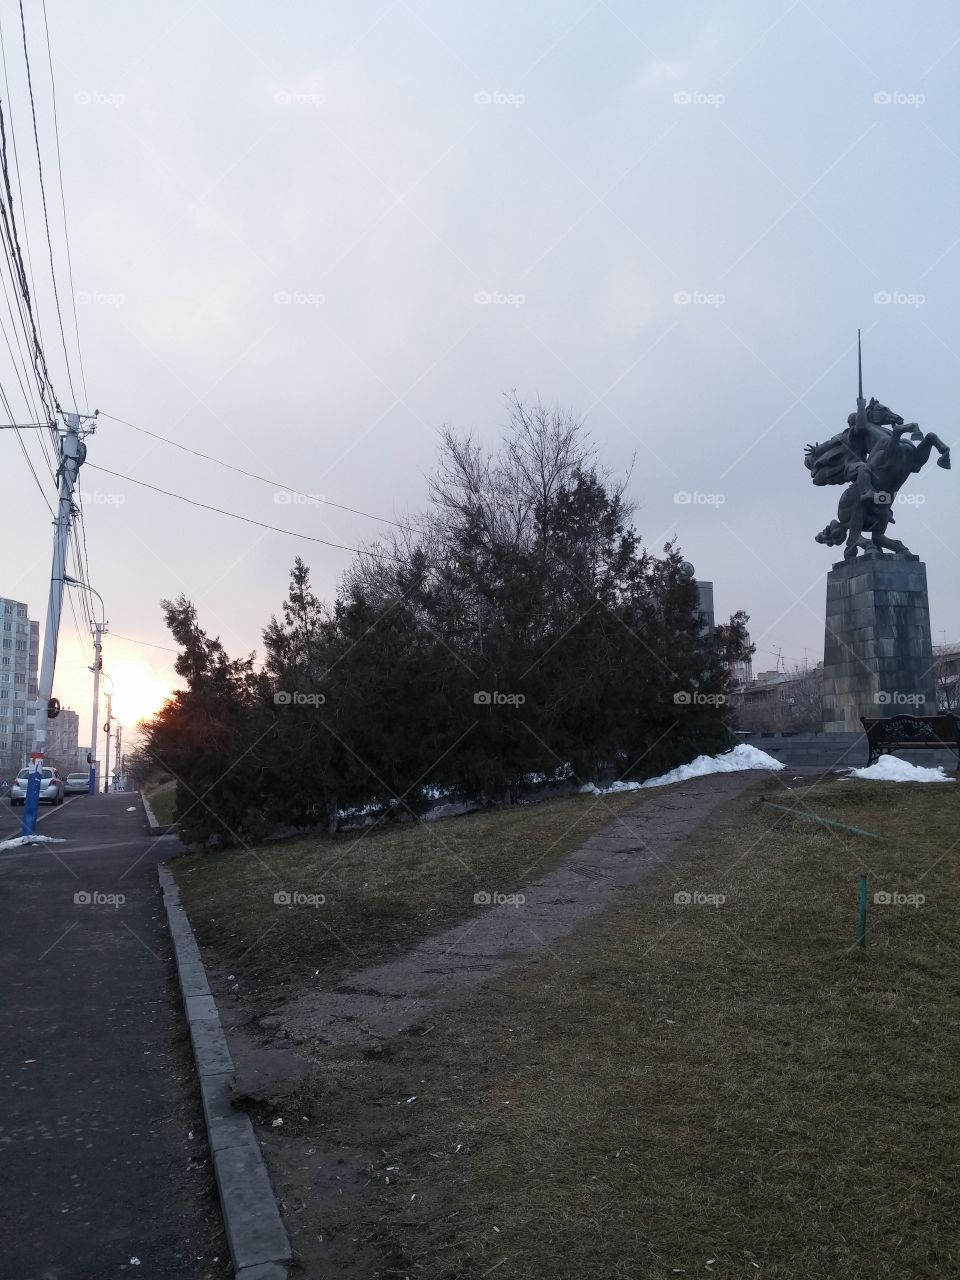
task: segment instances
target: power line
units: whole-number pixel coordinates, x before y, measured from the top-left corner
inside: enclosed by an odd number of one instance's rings
[[[24,243],[26,250],[32,292],[36,297],[36,288],[32,264],[23,189],[22,177],[17,144],[12,104],[2,30],[0,25],[0,56],[2,60],[4,79],[10,124],[12,146],[17,178],[17,186],[20,199],[20,207],[24,230]],[[40,321],[39,305],[37,306],[37,317]]]
[[[32,337],[34,374],[37,382],[41,400],[50,418],[52,430],[55,435],[54,410],[59,407],[37,328],[37,321],[32,304],[17,229],[9,171],[4,113],[0,105],[0,168],[2,172],[5,200],[0,200],[0,228],[10,274],[23,302],[25,311],[21,309],[21,320],[29,347]],[[28,318],[30,323],[29,333],[26,326]]]
[[[24,55],[38,170],[39,184],[40,188],[52,285],[65,359],[67,378],[73,400],[76,406],[77,398],[73,384],[64,326],[57,285],[53,249],[48,214],[34,95],[33,90],[31,69],[27,41],[23,0],[20,0],[19,7]]]
[[[111,630],[109,633],[112,639],[117,639],[147,647],[150,647],[171,653],[179,653],[179,650],[149,642],[136,639],[122,635]]]
[[[268,530],[333,548],[348,551],[356,555],[364,554],[361,549],[266,523],[198,501],[101,466],[86,462],[87,467],[138,485],[155,492],[174,498],[190,505]],[[397,557],[388,556],[393,560]]]
[[[75,331],[80,378],[85,404],[89,406],[80,339],[79,323],[77,311],[76,293],[74,285],[63,179],[55,84],[49,28],[47,17],[46,0],[42,0],[42,9],[50,75],[53,112],[54,133],[56,148],[57,166],[63,216],[65,246]]]
[[[246,470],[224,460],[194,449],[160,434],[118,418],[102,411],[102,416],[192,455],[216,464],[249,478],[265,483],[276,489],[282,489],[294,495],[308,499],[313,502],[320,503],[320,499],[315,495],[305,493],[294,488],[258,474]],[[322,504],[357,515],[392,525],[398,528],[404,529],[409,527],[397,521],[358,509],[324,498]]]

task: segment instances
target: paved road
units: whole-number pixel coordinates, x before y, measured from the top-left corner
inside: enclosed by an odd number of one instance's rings
[[[38,833],[64,838],[64,844],[0,852],[0,1169],[0,1280],[103,1280],[114,1275],[198,1280],[230,1273],[162,907],[157,891],[156,862],[177,846],[171,838],[152,841],[145,836],[142,808],[135,794],[72,798],[55,811],[43,808]],[[0,802],[0,841],[19,832],[22,810]]]

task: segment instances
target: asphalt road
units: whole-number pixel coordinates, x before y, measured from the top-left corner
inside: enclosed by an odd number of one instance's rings
[[[0,1280],[103,1280],[114,1275],[198,1280],[230,1273],[163,908],[157,889],[156,863],[176,848],[176,839],[149,840],[137,794],[71,798],[59,809],[42,808],[38,833],[63,839],[63,843],[0,852],[0,1169]],[[22,811],[0,802],[0,841],[19,833]]]

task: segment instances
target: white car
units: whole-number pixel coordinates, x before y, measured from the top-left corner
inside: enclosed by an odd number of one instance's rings
[[[67,775],[64,784],[64,788],[65,794],[87,794],[89,790],[89,773],[71,773]]]
[[[51,767],[43,767],[41,773],[41,784],[39,801],[57,805],[63,804],[64,794],[64,784],[57,770]],[[29,777],[32,770],[28,768],[22,768],[12,783],[10,794],[10,806],[23,805],[25,802]]]

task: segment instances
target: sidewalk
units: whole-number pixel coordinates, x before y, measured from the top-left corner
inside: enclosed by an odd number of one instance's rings
[[[162,906],[157,890],[156,863],[176,845],[172,839],[152,841],[145,836],[143,812],[135,792],[75,799],[44,818],[38,831],[66,842],[0,853],[0,985],[4,994],[0,1023],[0,1133],[5,1193],[0,1201],[0,1280],[96,1280],[113,1275],[194,1280],[229,1275],[229,1266]],[[21,811],[0,803],[0,839],[18,831]]]

